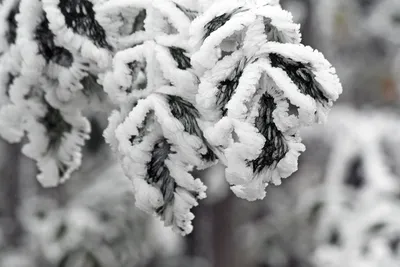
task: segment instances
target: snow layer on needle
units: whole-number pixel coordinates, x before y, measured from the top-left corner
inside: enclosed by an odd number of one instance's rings
[[[116,103],[130,102],[148,96],[153,92],[161,90],[162,86],[172,85],[175,90],[171,93],[185,97],[193,97],[197,89],[197,78],[191,70],[190,58],[186,46],[178,43],[179,39],[174,38],[160,37],[157,42],[152,41],[148,41],[141,45],[118,52],[114,58],[113,67],[111,71],[106,73],[103,84],[105,90]]]
[[[165,31],[159,32],[161,36],[166,34],[175,35],[181,35],[184,37],[188,37],[189,32],[189,28],[191,23],[190,17],[188,17],[184,10],[172,1],[170,0],[153,0],[152,3],[153,8],[158,11],[160,15],[164,16],[164,23],[169,24],[168,27],[171,31]],[[175,33],[174,31],[178,31]]]
[[[203,75],[196,98],[198,107],[205,119],[211,122],[215,122],[225,115],[227,110],[226,105],[232,95],[235,91],[246,64],[247,59],[243,55],[243,51],[238,51],[229,56],[225,57],[224,60],[217,62],[214,68]]]
[[[37,177],[39,181],[43,186],[48,187],[55,186],[66,181],[70,177],[72,172],[79,168],[81,161],[81,149],[85,140],[89,138],[90,126],[89,122],[78,112],[72,113],[64,113],[47,105],[44,116],[27,121],[26,130],[28,134],[29,143],[25,145],[22,150],[25,155],[37,161],[38,167],[40,172]]]
[[[243,101],[248,104],[249,109],[243,110],[240,117],[231,116],[232,123],[230,143],[224,150],[224,154],[226,158],[226,179],[232,186],[232,190],[238,196],[250,200],[262,199],[265,195],[265,187],[271,182],[278,186],[281,182],[281,178],[285,178],[291,175],[297,168],[297,160],[300,152],[304,151],[304,147],[300,142],[297,131],[290,123],[293,119],[288,114],[288,102],[270,80],[264,87],[251,98],[238,92],[235,96],[238,100],[243,96],[248,99]],[[227,105],[234,108],[235,100]],[[251,85],[253,88],[257,88],[259,83]],[[214,135],[218,134],[219,130],[215,129]],[[228,119],[230,111],[228,108]],[[266,78],[261,76],[261,80]]]
[[[189,3],[175,3],[183,1],[160,0],[144,1],[135,0],[131,1],[121,0],[115,1],[106,1],[103,3],[99,3],[95,6],[96,18],[106,31],[111,43],[118,49],[124,49],[141,43],[147,40],[151,40],[157,36],[161,36],[165,35],[172,36],[183,35],[187,36],[190,23],[196,13],[195,10],[190,9],[194,6]],[[121,9],[126,11],[121,13]]]
[[[268,41],[274,41],[284,43],[300,43],[301,37],[298,24],[293,23],[292,17],[289,12],[282,10],[280,6],[271,5],[268,3],[249,3],[233,1],[220,1],[210,8],[193,22],[190,30],[191,36],[190,44],[197,49],[192,58],[194,64],[201,72],[202,68],[209,69],[226,54],[236,50],[242,47],[248,52],[255,52],[259,46]]]
[[[195,0],[172,0],[173,2],[179,10],[180,10],[188,17],[190,21],[192,21],[198,16],[201,11],[199,5],[199,1]]]
[[[122,123],[129,114],[133,107],[136,102],[134,103],[128,103],[120,104],[120,109],[118,110],[113,110],[108,118],[108,125],[106,129],[104,130],[103,135],[105,139],[105,140],[110,146],[113,152],[117,152],[118,150],[118,145],[119,143],[117,138],[115,134],[115,131],[120,124]]]
[[[224,3],[214,5],[205,13],[194,21],[190,29],[191,37],[191,45],[197,50],[192,56],[192,64],[201,72],[202,69],[210,69],[220,59],[224,40],[231,38],[234,40],[227,40],[226,47],[227,52],[231,51],[239,46],[241,42],[241,37],[240,33],[247,26],[253,22],[255,18],[254,14],[250,13],[246,7],[238,7],[233,3],[222,2]]]
[[[324,58],[323,54],[316,50],[315,50],[308,46],[291,44],[287,43],[285,44],[281,44],[274,42],[269,42],[263,46],[257,55],[265,53],[275,53],[293,60],[302,63],[312,71],[313,71],[316,78],[322,85],[320,88],[322,92],[328,97],[334,101],[338,99],[339,96],[342,92],[342,88],[339,83],[339,80],[336,74],[335,70],[329,62]]]
[[[151,39],[152,35],[145,30],[146,21],[148,20],[147,11],[151,6],[151,1],[135,0],[116,0],[112,1],[108,0],[103,3],[99,3],[93,8],[96,13],[96,18],[99,23],[104,29],[106,31],[110,41],[117,50],[118,51],[127,48],[145,41]]]
[[[132,179],[135,189],[135,196],[138,207],[148,212],[159,214],[166,225],[172,225],[173,229],[183,234],[190,233],[192,229],[191,222],[194,216],[190,211],[192,207],[197,205],[197,200],[205,197],[205,187],[199,179],[194,179],[190,172],[195,165],[199,168],[209,166],[215,160],[215,156],[208,146],[201,132],[198,123],[199,114],[191,103],[177,96],[158,94],[153,94],[145,99],[139,100],[126,119],[117,127],[115,134],[118,141],[118,150],[126,175]]]
[[[57,0],[43,0],[43,8],[49,21],[49,27],[56,36],[56,40],[62,47],[80,54],[84,58],[88,59],[95,63],[102,70],[110,65],[113,48],[111,44],[110,39],[106,32],[99,22],[96,17],[95,7],[97,3],[103,2],[99,0],[67,0],[63,1]]]
[[[291,86],[281,86],[282,90],[285,92],[285,96],[289,99],[291,103],[299,108],[299,112],[302,112],[302,108],[308,105],[311,109],[310,101],[313,101],[312,105],[316,107],[315,120],[318,122],[324,122],[331,107],[342,92],[342,87],[334,69],[328,61],[324,58],[322,54],[308,47],[298,44],[282,44],[274,42],[268,42],[257,52],[256,56],[268,56],[272,69],[270,68],[269,73],[276,83],[291,80],[291,83],[297,87],[297,90],[290,89]],[[309,113],[310,109],[304,112]],[[298,101],[304,99],[300,102]]]
[[[163,83],[161,72],[154,56],[154,47],[156,44],[152,41],[148,41],[141,45],[118,52],[113,59],[113,66],[112,70],[106,73],[103,83],[104,89],[109,95],[114,102],[119,103],[131,102],[137,99],[142,98],[147,96]]]
[[[198,83],[198,77],[194,74],[190,60],[190,48],[186,41],[184,41],[180,38],[172,38],[168,36],[157,37],[156,40],[158,45],[155,46],[155,54],[163,76],[167,81],[167,85],[172,85],[178,89],[176,94],[186,97],[191,97],[193,98],[197,91]]]
[[[272,41],[282,43],[290,43],[297,44],[301,42],[300,25],[293,22],[293,18],[290,12],[284,10],[279,6],[264,6],[253,10],[252,10],[258,18],[247,28],[244,40],[244,50],[249,51],[253,53],[257,51],[257,49],[267,41]]]

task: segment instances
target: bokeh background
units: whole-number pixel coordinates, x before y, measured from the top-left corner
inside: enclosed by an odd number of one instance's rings
[[[234,197],[224,180],[222,166],[197,174],[208,186],[208,198],[195,208],[194,233],[184,238],[178,236],[156,219],[136,209],[129,181],[123,174],[102,138],[102,130],[107,126],[106,114],[89,114],[93,130],[91,139],[85,146],[83,167],[64,185],[54,189],[43,189],[36,183],[36,166],[20,153],[20,146],[0,141],[0,267],[331,267],[400,267],[400,0],[281,0],[281,4],[293,13],[295,20],[302,24],[303,42],[323,52],[336,68],[343,84],[344,93],[330,115],[327,125],[304,129],[302,136],[308,150],[300,157],[299,170],[279,187],[268,186],[266,199],[251,203]]]

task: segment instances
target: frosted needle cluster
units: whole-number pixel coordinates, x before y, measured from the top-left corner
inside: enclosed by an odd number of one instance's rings
[[[36,161],[39,169],[38,179],[45,186],[55,186],[66,181],[81,164],[81,149],[90,132],[90,125],[82,114],[86,109],[106,110],[113,107],[104,136],[123,167],[125,175],[132,180],[137,207],[161,218],[167,226],[184,235],[192,231],[192,208],[206,196],[206,187],[201,180],[192,175],[193,171],[207,168],[221,161],[226,167],[226,178],[236,196],[249,200],[264,199],[266,186],[271,183],[276,185],[297,170],[297,159],[304,148],[299,135],[299,128],[325,121],[331,106],[343,90],[334,69],[322,54],[301,44],[299,25],[293,23],[291,14],[283,9],[275,0],[112,0],[4,0],[0,5],[0,135],[10,142],[24,142],[23,153]]]

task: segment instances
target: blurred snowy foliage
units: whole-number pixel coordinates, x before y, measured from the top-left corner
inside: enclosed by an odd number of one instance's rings
[[[319,150],[323,151],[313,155],[314,151],[305,154],[308,169],[297,173],[291,182],[276,190],[267,196],[274,200],[274,204],[267,203],[266,215],[252,224],[247,225],[244,232],[247,241],[245,247],[254,254],[252,258],[257,262],[273,266],[298,266],[388,266],[397,266],[400,259],[399,239],[400,229],[399,225],[400,213],[400,174],[399,170],[400,156],[398,149],[400,138],[394,134],[400,130],[400,117],[394,113],[385,111],[358,111],[344,106],[336,108],[331,114],[329,122],[322,128],[309,129],[303,132],[305,143],[316,142],[320,143]],[[322,152],[326,155],[324,159],[318,158]],[[317,168],[318,172],[313,172],[311,168]],[[300,183],[303,188],[297,188]]]
[[[26,242],[28,247],[37,255],[41,255],[44,261],[56,266],[141,266],[152,256],[156,253],[163,253],[161,243],[167,242],[171,244],[173,248],[179,247],[179,240],[166,229],[158,231],[163,240],[152,239],[152,232],[160,228],[141,212],[135,208],[133,194],[128,181],[124,177],[122,170],[116,165],[112,165],[104,170],[89,187],[84,189],[71,199],[66,207],[60,207],[53,200],[44,198],[27,199],[20,212],[20,216],[24,228],[27,232]],[[170,248],[164,253],[175,253]]]
[[[400,29],[400,3],[396,0],[340,0],[336,1],[322,0],[313,0],[313,11],[312,15],[314,22],[312,30],[319,33],[313,43],[321,50],[337,69],[345,90],[341,99],[351,105],[360,106],[396,106],[399,98],[399,92],[396,88],[398,83],[398,72],[392,69],[398,67],[395,59],[400,47],[399,33]]]

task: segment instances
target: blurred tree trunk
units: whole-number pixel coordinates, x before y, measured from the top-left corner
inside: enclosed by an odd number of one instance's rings
[[[315,24],[313,20],[314,16],[310,15],[315,13],[314,12],[314,6],[313,8],[312,0],[302,0],[306,8],[306,14],[307,14],[304,21],[301,26],[302,38],[302,43],[314,47],[318,48],[318,44],[317,39],[315,34],[316,30],[315,28]]]
[[[7,246],[16,246],[18,243],[19,237],[21,233],[21,227],[19,223],[17,214],[20,201],[20,194],[19,177],[21,153],[21,148],[20,144],[9,144],[1,140],[1,145],[3,153],[2,156],[3,157],[0,168],[1,192],[1,209],[3,212],[2,216],[5,220],[3,225],[5,232],[5,241]]]
[[[204,202],[194,209],[195,217],[193,224],[194,224],[194,232],[186,238],[188,249],[187,253],[191,256],[201,257],[206,259],[210,263],[212,267],[241,267],[245,266],[240,261],[240,251],[238,251],[238,245],[236,242],[238,218],[234,213],[235,197],[230,191],[227,197],[217,201]],[[202,173],[200,174],[195,174],[196,177],[202,177],[206,174]]]
[[[187,246],[188,244],[187,253],[190,255],[204,258],[211,262],[214,256],[214,253],[212,245],[213,241],[212,232],[213,225],[212,210],[212,206],[205,204],[207,205],[199,205],[194,211],[196,216],[193,222],[194,226],[194,232],[187,237]]]
[[[213,221],[212,204],[208,203],[202,203],[198,207],[194,208],[193,211],[195,215],[195,219],[193,221],[194,230],[190,235],[186,237],[187,247],[187,254],[193,257],[200,257],[205,259],[212,265],[214,256],[213,245]],[[201,177],[201,175],[195,173],[195,177]]]
[[[214,267],[243,267],[239,262],[240,251],[238,251],[236,242],[235,223],[236,225],[235,217],[233,213],[234,196],[230,193],[228,197],[217,203],[213,207],[213,242],[214,258],[213,256]]]

